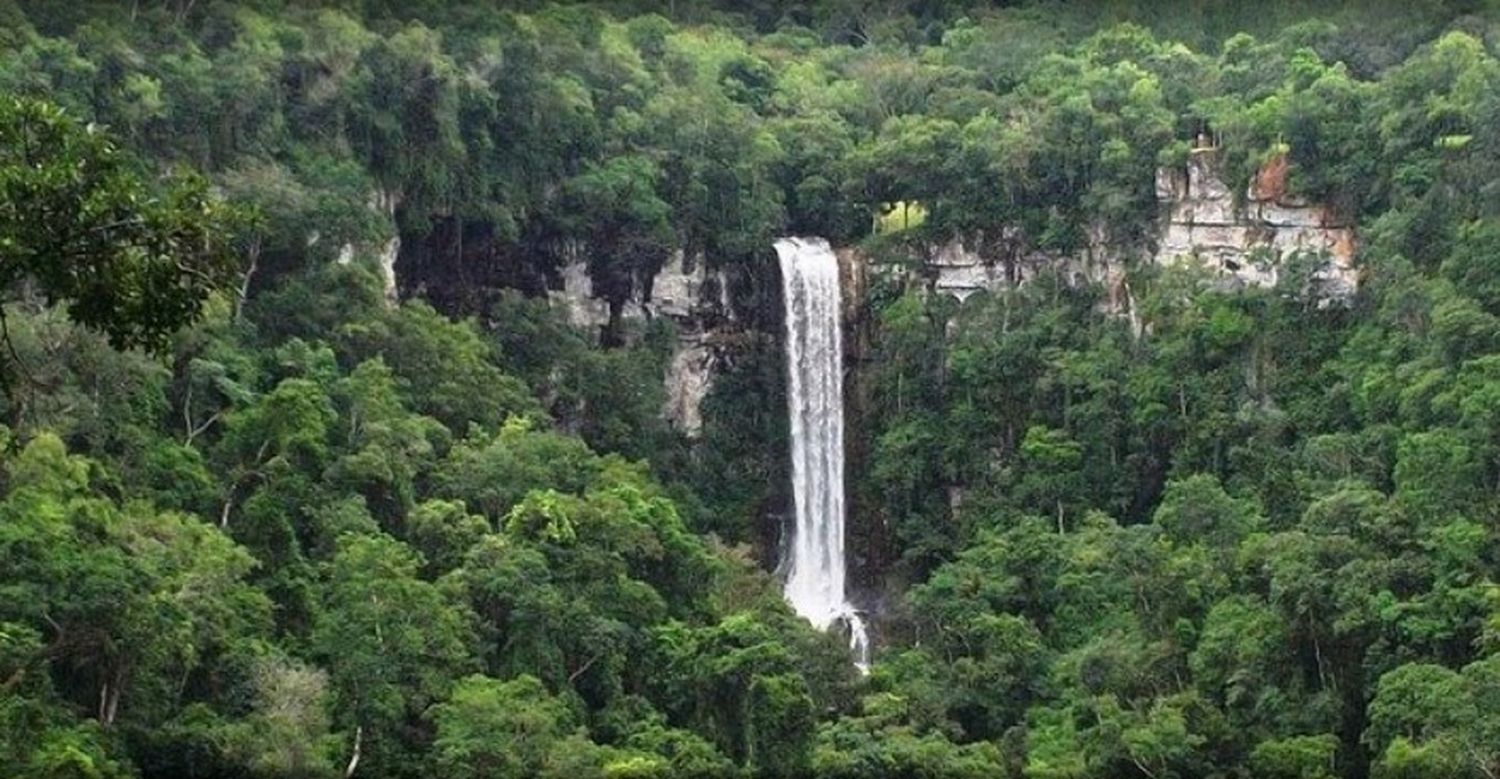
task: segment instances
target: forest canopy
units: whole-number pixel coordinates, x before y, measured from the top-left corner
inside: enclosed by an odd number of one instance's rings
[[[913,777],[1322,779],[1496,777],[1500,766],[1500,9],[1486,0],[1359,2],[587,2],[0,0],[0,549],[0,774],[26,779],[157,777]],[[788,508],[787,427],[774,239],[816,234],[897,272],[859,289],[848,481],[852,531],[880,642],[868,676],[854,669],[842,636],[812,630],[779,593],[777,537]],[[1287,266],[1275,285],[1232,290],[1195,265],[1157,266],[1147,249],[1162,219],[1156,177],[1209,147],[1236,198],[1269,166],[1285,175],[1283,194],[1357,227],[1357,290],[1336,301],[1309,294],[1306,268]],[[665,374],[681,341],[671,318],[624,318],[666,264],[701,261],[723,281],[723,363],[694,436],[664,421]],[[959,302],[920,283],[932,246],[1003,235],[1046,258],[1116,247],[1132,307],[1060,266]],[[580,256],[607,323],[589,331],[549,301]]]

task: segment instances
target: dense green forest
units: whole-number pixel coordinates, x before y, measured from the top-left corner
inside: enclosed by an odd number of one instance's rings
[[[1487,0],[1250,3],[694,0],[577,3],[413,0],[0,0],[0,775],[22,779],[154,777],[579,777],[1495,779],[1500,766],[1500,11]],[[783,602],[774,568],[786,503],[786,424],[774,238],[819,234],[885,267],[915,267],[937,242],[1005,233],[1058,257],[1102,240],[1120,251],[1135,300],[1129,319],[1101,304],[1106,290],[1052,273],[964,301],[930,293],[909,274],[880,275],[856,302],[862,347],[851,436],[851,528],[880,643],[869,675],[855,671],[841,636],[815,631]],[[1358,225],[1358,293],[1322,299],[1292,267],[1274,287],[1228,290],[1201,268],[1147,262],[1158,211],[1156,169],[1184,164],[1199,138],[1211,136],[1237,193],[1269,162],[1285,165],[1289,191]],[[699,258],[724,279],[729,353],[691,438],[661,418],[675,324],[617,315],[676,252]],[[611,321],[598,333],[573,327],[545,294],[580,246]],[[893,203],[920,203],[920,224],[875,229]]]

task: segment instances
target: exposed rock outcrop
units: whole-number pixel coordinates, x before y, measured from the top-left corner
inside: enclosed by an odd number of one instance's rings
[[[976,292],[993,291],[1026,283],[1045,270],[1063,274],[1071,284],[1098,283],[1113,291],[1123,284],[1123,251],[1108,241],[1102,230],[1093,230],[1082,250],[1072,256],[1031,249],[1017,231],[1005,231],[995,239],[981,235],[967,241],[958,239],[929,248],[921,270],[934,291],[951,295],[963,301]]]
[[[390,238],[378,245],[357,247],[352,243],[346,243],[340,246],[336,261],[339,265],[350,265],[362,251],[372,254],[376,264],[376,269],[382,281],[384,297],[388,305],[395,306],[399,301],[399,293],[396,266],[401,247],[400,231],[393,230]],[[399,194],[378,189],[368,200],[368,207],[390,224],[394,225],[396,212],[399,202]]]
[[[711,390],[718,356],[705,333],[681,338],[669,364],[664,380],[667,398],[663,411],[666,418],[674,427],[690,437],[696,437],[702,430],[701,404]]]
[[[377,254],[378,266],[382,281],[386,300],[393,305],[399,301],[399,291],[396,270],[396,264],[401,250],[401,237],[399,231],[393,231],[391,236],[379,249]],[[391,223],[395,223],[396,211],[401,200],[397,193],[385,190],[378,190],[372,198],[371,206]]]
[[[712,386],[716,367],[720,359],[713,337],[717,322],[733,319],[733,313],[727,294],[727,283],[722,274],[709,275],[703,257],[688,258],[683,251],[677,251],[654,277],[640,308],[650,317],[666,316],[671,318],[677,327],[678,341],[664,378],[667,398],[663,414],[674,427],[690,437],[696,437],[702,428],[701,405]]]
[[[715,368],[721,358],[713,337],[718,326],[735,318],[727,295],[727,283],[722,273],[709,274],[703,256],[691,257],[677,250],[645,286],[618,303],[618,314],[612,313],[609,301],[597,296],[582,251],[573,251],[559,272],[560,287],[547,292],[552,303],[564,310],[571,325],[599,334],[612,325],[616,315],[623,323],[642,322],[661,317],[672,319],[677,331],[677,342],[663,379],[667,398],[662,414],[678,430],[691,437],[699,434],[702,424],[700,406],[712,386]]]
[[[1159,169],[1155,183],[1161,222],[1143,246],[1122,246],[1110,241],[1102,229],[1093,229],[1081,251],[1066,255],[1035,250],[1015,231],[957,239],[928,248],[920,269],[880,267],[882,273],[914,273],[924,280],[930,290],[963,300],[976,293],[1023,285],[1044,269],[1062,273],[1071,283],[1099,283],[1106,291],[1105,307],[1114,313],[1129,315],[1134,307],[1125,274],[1126,258],[1133,255],[1164,266],[1196,261],[1218,272],[1227,287],[1274,286],[1295,258],[1305,258],[1311,263],[1310,293],[1325,303],[1348,299],[1357,287],[1355,227],[1326,206],[1306,202],[1286,193],[1287,161],[1277,158],[1263,168],[1239,201],[1223,180],[1218,151],[1214,149],[1196,149],[1182,169]]]
[[[1216,149],[1194,150],[1185,169],[1157,171],[1156,192],[1164,218],[1153,256],[1158,264],[1171,264],[1193,259],[1220,272],[1231,284],[1268,287],[1276,284],[1289,261],[1300,255],[1314,261],[1312,279],[1317,287],[1309,292],[1324,300],[1344,299],[1353,294],[1357,283],[1354,228],[1348,221],[1338,218],[1330,207],[1307,202],[1286,193],[1287,160],[1276,157],[1258,172],[1240,203],[1222,180]]]
[[[588,272],[586,260],[574,259],[560,268],[561,289],[549,290],[548,296],[554,305],[563,309],[570,325],[596,333],[610,323],[609,303],[601,297],[595,297],[592,279]]]

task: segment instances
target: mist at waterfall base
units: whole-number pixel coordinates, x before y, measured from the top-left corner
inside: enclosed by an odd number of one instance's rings
[[[862,617],[846,600],[843,391],[840,282],[838,261],[826,239],[783,238],[775,243],[784,285],[788,396],[795,527],[787,548],[785,596],[796,612],[823,631],[841,623],[847,628],[856,665],[864,672],[868,667],[870,650],[868,633]]]

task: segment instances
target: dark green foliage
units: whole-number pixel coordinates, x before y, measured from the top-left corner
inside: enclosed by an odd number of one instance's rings
[[[115,348],[142,346],[161,349],[175,330],[196,318],[209,292],[229,282],[236,270],[229,245],[235,213],[209,192],[208,182],[197,176],[180,176],[154,189],[106,134],[50,103],[9,96],[0,101],[0,291],[6,301],[29,294],[65,308],[71,320],[106,335]],[[8,331],[2,335],[8,351],[0,361],[0,380],[9,395],[17,371]]]

